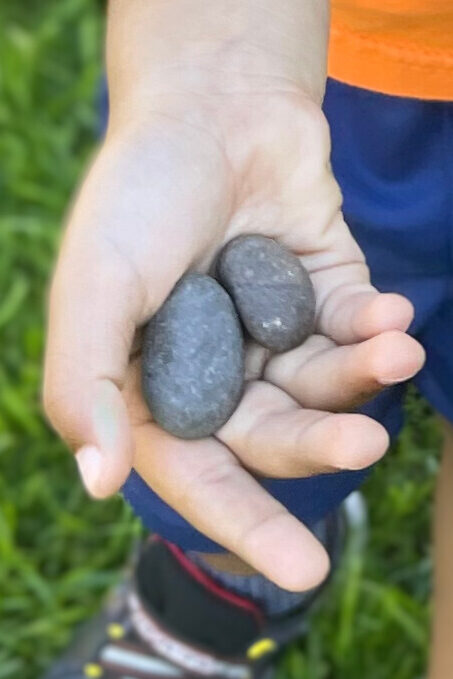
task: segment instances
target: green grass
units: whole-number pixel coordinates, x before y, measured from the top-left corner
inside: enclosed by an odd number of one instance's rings
[[[63,212],[93,148],[97,124],[95,94],[102,67],[103,16],[99,5],[90,0],[30,0],[16,3],[0,0],[0,350],[0,679],[38,679],[40,672],[69,640],[75,625],[94,612],[104,591],[116,580],[121,566],[140,527],[119,499],[101,503],[88,502],[78,482],[73,461],[45,424],[39,403],[46,287],[58,243]],[[365,551],[352,541],[342,566],[317,615],[307,642],[290,648],[282,664],[281,675],[293,679],[414,679],[423,672],[427,647],[430,569],[429,542],[430,506],[437,463],[438,437],[433,418],[423,402],[414,396],[409,403],[409,423],[399,443],[366,486],[372,524],[369,543]]]

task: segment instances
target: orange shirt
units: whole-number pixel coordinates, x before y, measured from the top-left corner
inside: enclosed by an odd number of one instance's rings
[[[453,0],[332,0],[332,17],[329,62],[329,76],[346,83],[388,94],[438,100],[453,100]]]

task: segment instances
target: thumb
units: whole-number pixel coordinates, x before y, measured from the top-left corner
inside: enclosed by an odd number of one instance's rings
[[[128,415],[121,391],[127,368],[136,325],[139,319],[139,297],[134,289],[131,272],[91,243],[84,247],[72,242],[65,247],[59,261],[51,289],[44,383],[44,404],[46,412],[55,429],[76,453],[76,457],[84,484],[91,495],[98,498],[106,497],[117,491],[128,476],[132,463],[133,447]]]
[[[213,213],[203,202],[194,200],[199,186],[199,174],[188,176],[185,158],[173,158],[168,151],[172,146],[155,133],[148,145],[121,137],[104,146],[89,172],[75,205],[61,251],[51,289],[44,383],[44,404],[51,423],[76,454],[82,476],[88,491],[95,497],[105,497],[117,491],[128,476],[132,464],[133,446],[129,417],[121,392],[126,375],[135,332],[162,304],[179,278],[191,265],[198,252],[211,242],[211,232],[206,227]],[[169,157],[166,172],[162,171],[161,159]]]
[[[99,243],[85,231],[65,241],[51,288],[44,380],[44,406],[50,421],[59,434],[76,453],[76,458],[83,481],[89,493],[96,498],[104,498],[118,491],[130,472],[133,455],[133,444],[128,412],[122,394],[136,328],[145,322],[160,305],[182,272],[175,271],[163,281],[161,277],[150,300],[129,260],[104,243]]]

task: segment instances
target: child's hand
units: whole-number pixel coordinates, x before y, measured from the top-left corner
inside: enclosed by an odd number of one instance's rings
[[[343,222],[339,208],[341,198],[328,166],[329,149],[328,132],[319,110],[293,95],[280,95],[254,99],[228,136],[226,130],[178,120],[176,115],[154,114],[146,123],[111,133],[96,159],[77,200],[61,252],[52,289],[45,390],[46,409],[56,429],[76,451],[86,486],[95,497],[104,497],[116,491],[125,480],[133,463],[155,490],[195,526],[286,587],[308,586],[324,574],[327,560],[308,531],[261,488],[239,462],[256,473],[278,477],[296,477],[337,469],[358,469],[375,462],[384,452],[389,441],[381,425],[361,415],[323,412],[339,410],[393,382],[409,377],[422,366],[423,352],[417,343],[404,333],[413,315],[410,303],[396,295],[379,295],[371,286],[361,252]],[[198,442],[179,441],[154,426],[140,395],[133,341],[138,331],[168,295],[178,278],[190,267],[206,269],[221,245],[240,233],[260,233],[275,238],[298,253],[313,277],[319,306],[316,336],[294,351],[269,360],[262,380],[252,380],[237,411],[215,438]],[[286,571],[280,560],[287,554],[289,565],[297,553],[314,552],[313,558],[303,559],[309,572]],[[272,563],[272,554],[279,554],[279,564]],[[284,550],[276,547],[284,539]]]
[[[324,550],[306,528],[261,488],[249,471],[276,477],[298,477],[331,470],[365,468],[384,454],[389,439],[381,425],[359,414],[330,414],[414,374],[423,364],[423,350],[405,333],[413,315],[411,304],[399,295],[379,295],[369,283],[368,268],[340,213],[340,194],[329,167],[329,133],[318,103],[322,97],[327,22],[323,3],[261,0],[195,2],[156,3],[139,0],[118,0],[112,4],[110,70],[112,103],[110,131],[75,203],[52,285],[45,381],[45,405],[54,427],[75,451],[85,485],[93,496],[105,497],[119,489],[133,465],[162,498],[199,529],[287,589],[305,589],[324,579],[328,563]],[[258,233],[274,238],[300,255],[315,284],[318,305],[317,336],[290,353],[270,359],[264,368],[262,352],[252,347],[248,359],[254,376],[238,409],[216,437],[194,443],[176,439],[156,427],[143,404],[137,378],[138,329],[151,317],[187,268],[207,270],[221,245],[242,233]]]

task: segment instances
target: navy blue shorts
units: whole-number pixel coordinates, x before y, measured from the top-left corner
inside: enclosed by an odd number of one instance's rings
[[[332,157],[333,169],[343,191],[345,216],[370,265],[373,283],[382,291],[400,292],[413,302],[417,314],[410,330],[427,350],[427,364],[414,382],[435,408],[447,418],[453,421],[453,367],[452,346],[453,330],[453,160],[453,103],[423,101],[387,96],[329,81],[324,108],[331,127],[333,152]],[[355,472],[346,472],[294,480],[265,480],[262,485],[297,517],[311,527],[326,515],[366,478],[369,470]],[[123,489],[124,496],[148,528],[187,550],[217,551],[221,548],[193,528],[150,489],[136,472],[132,472]],[[402,402],[406,385],[400,385],[387,390],[362,410],[381,422],[394,438],[402,424]]]

